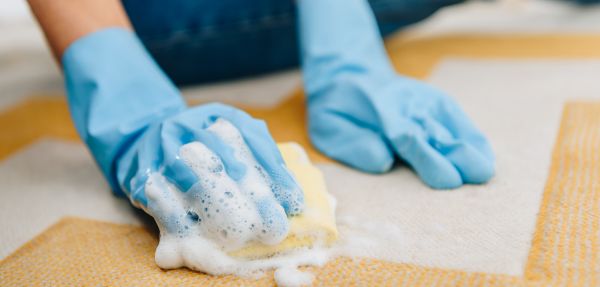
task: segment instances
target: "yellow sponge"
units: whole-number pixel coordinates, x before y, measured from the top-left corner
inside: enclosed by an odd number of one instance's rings
[[[295,176],[298,182],[304,191],[305,209],[301,215],[295,216],[290,218],[290,231],[288,237],[280,243],[276,245],[267,245],[256,242],[248,245],[239,250],[228,252],[230,256],[241,258],[258,258],[267,257],[277,253],[284,252],[292,249],[311,246],[318,241],[325,245],[330,245],[337,239],[338,235],[335,220],[335,202],[333,198],[327,191],[323,175],[318,169],[311,164],[305,152],[301,146],[295,143],[283,143],[278,145],[287,166]]]

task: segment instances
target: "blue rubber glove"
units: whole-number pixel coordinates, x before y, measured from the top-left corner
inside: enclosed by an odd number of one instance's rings
[[[304,83],[307,98],[310,136],[315,146],[327,155],[348,165],[367,172],[380,173],[390,170],[396,155],[410,165],[425,183],[434,188],[445,189],[456,188],[465,183],[484,183],[494,175],[494,155],[486,139],[472,123],[454,100],[438,90],[423,83],[397,74],[389,62],[374,17],[366,0],[299,0],[299,11]]]
[[[218,187],[206,185],[216,173],[220,181],[226,180],[236,191],[249,193],[262,220],[266,240],[277,237],[277,241],[284,238],[289,228],[286,215],[295,215],[303,210],[303,194],[293,177],[286,168],[282,158],[264,122],[254,119],[242,111],[220,104],[210,104],[194,108],[187,108],[178,91],[150,57],[134,34],[124,29],[110,28],[93,33],[78,40],[68,48],[62,59],[71,114],[79,134],[90,150],[115,193],[127,195],[135,206],[142,208],[153,216],[164,232],[181,234],[191,230],[190,225],[206,222],[203,195]],[[181,146],[198,141],[215,160],[209,175],[203,166],[195,168],[181,156]],[[258,196],[241,184],[249,173],[264,173],[261,180],[268,182],[268,192]],[[165,189],[176,190],[182,195],[173,194],[148,196],[147,189],[149,178],[158,174],[164,180]],[[177,200],[178,207],[168,206],[167,200]],[[252,156],[240,160],[240,154],[246,151]],[[214,129],[215,124],[220,122],[222,130]],[[228,130],[226,134],[219,134],[223,129]],[[227,215],[221,212],[222,222]]]

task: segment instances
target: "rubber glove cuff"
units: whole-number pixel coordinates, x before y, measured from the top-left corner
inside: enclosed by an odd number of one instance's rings
[[[186,106],[177,89],[151,57],[138,38],[133,32],[122,28],[107,28],[89,34],[79,39],[69,46],[62,57],[69,108],[78,133],[89,149],[114,192],[123,195],[123,191],[118,183],[115,173],[115,164],[118,159],[128,148],[146,129],[150,124],[158,122],[164,118],[184,110]]]

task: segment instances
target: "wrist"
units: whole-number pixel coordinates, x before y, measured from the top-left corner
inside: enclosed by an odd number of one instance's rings
[[[88,34],[71,44],[64,53],[62,60],[64,68],[65,82],[70,111],[79,135],[88,146],[103,173],[107,178],[114,190],[120,190],[114,175],[115,161],[142,135],[149,125],[162,121],[167,117],[184,110],[186,106],[177,89],[153,60],[134,33],[122,28],[108,28]]]

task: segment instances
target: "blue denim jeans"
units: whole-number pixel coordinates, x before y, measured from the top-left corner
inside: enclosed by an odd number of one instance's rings
[[[294,0],[173,0],[169,1],[151,0],[124,0],[123,4],[139,37],[158,63],[177,85],[183,85],[222,80],[271,72],[296,66],[300,61],[297,27],[296,5]],[[464,0],[369,0],[381,30],[384,36],[400,28],[428,17],[442,7],[461,2]]]

